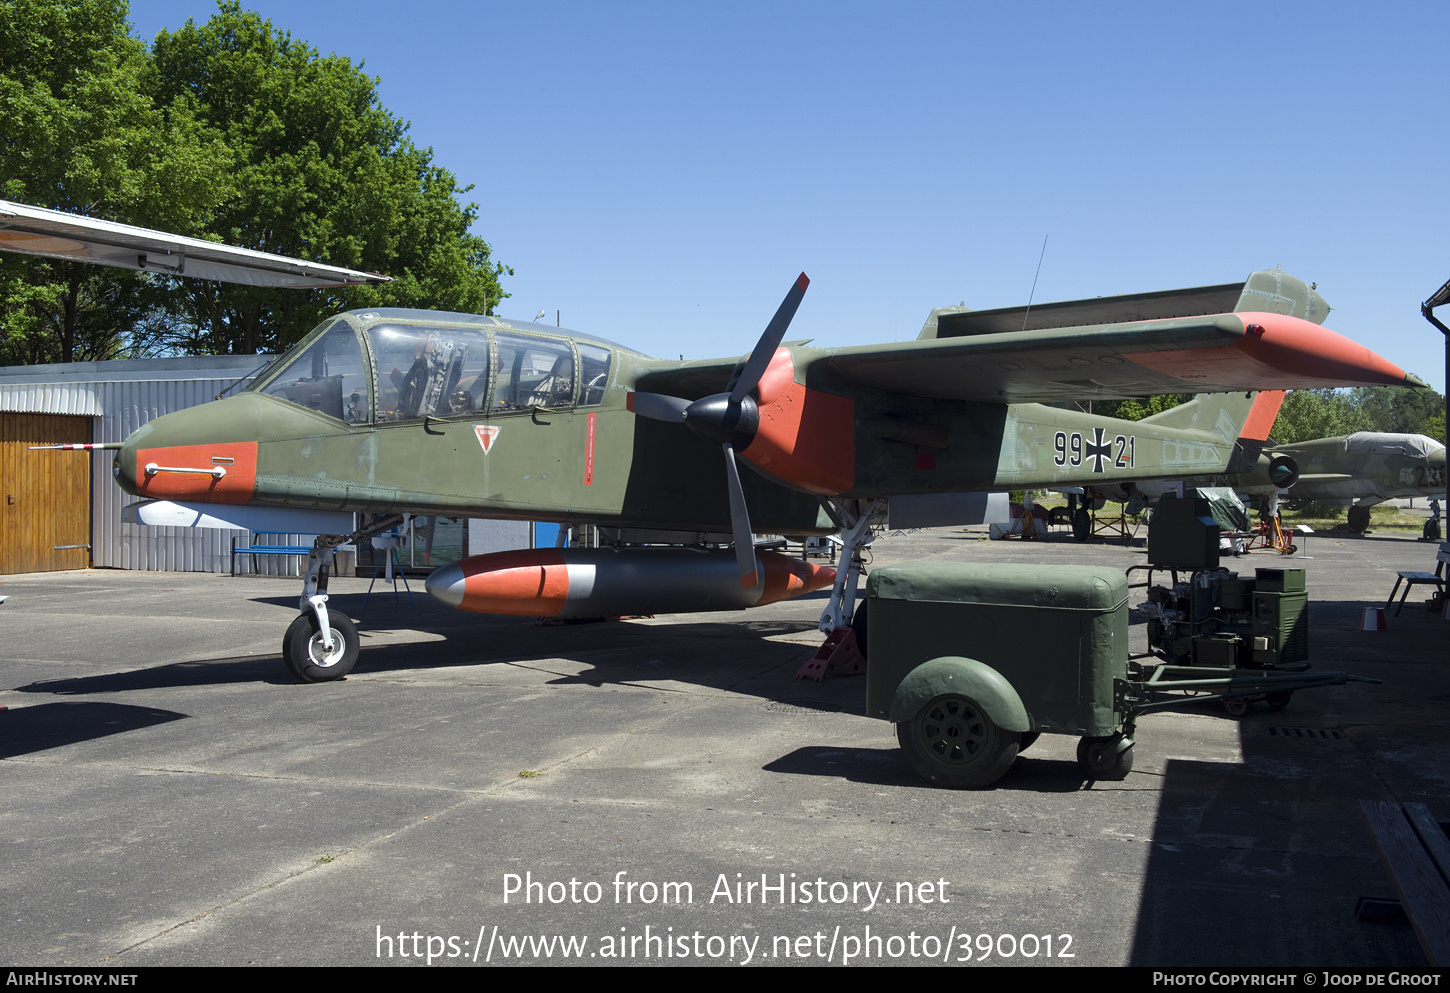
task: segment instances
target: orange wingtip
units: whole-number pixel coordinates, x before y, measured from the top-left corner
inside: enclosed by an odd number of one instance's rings
[[[1309,321],[1280,314],[1246,312],[1232,315],[1243,322],[1244,334],[1235,344],[1210,348],[1123,353],[1122,357],[1139,365],[1209,390],[1318,388],[1360,385],[1404,385],[1408,377],[1403,369],[1352,340]]]

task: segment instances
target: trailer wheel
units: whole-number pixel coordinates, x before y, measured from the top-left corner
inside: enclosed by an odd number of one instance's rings
[[[1129,744],[1125,750],[1117,751],[1120,736],[1105,737],[1085,737],[1080,740],[1077,751],[1077,759],[1082,770],[1091,780],[1118,781],[1126,778],[1133,766],[1133,745]]]
[[[1227,713],[1236,718],[1244,717],[1248,712],[1250,705],[1250,701],[1248,697],[1230,697],[1223,700],[1223,705]]]
[[[1268,693],[1265,698],[1267,704],[1274,710],[1281,710],[1287,707],[1291,701],[1292,691],[1280,691],[1276,692]]]
[[[961,695],[942,695],[928,702],[914,718],[897,725],[898,740],[912,769],[925,779],[937,785],[958,789],[984,787],[998,780],[1012,764],[1020,748],[1021,733],[999,728],[976,701]]]

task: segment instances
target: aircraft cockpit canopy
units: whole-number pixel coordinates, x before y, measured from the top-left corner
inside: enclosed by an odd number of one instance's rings
[[[297,349],[297,353],[280,372],[265,381],[260,391],[353,424],[367,423],[370,418],[367,366],[356,333],[347,321],[338,319],[328,323],[308,336],[313,339],[306,347]]]
[[[484,415],[601,404],[606,394],[612,355],[611,349],[584,342],[484,327],[461,327],[387,319],[358,328],[341,316],[321,325],[279,363],[280,371],[262,375],[254,389],[352,424]]]

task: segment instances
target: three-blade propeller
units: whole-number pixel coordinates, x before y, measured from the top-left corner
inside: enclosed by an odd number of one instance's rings
[[[743,587],[752,588],[759,584],[754,548],[754,539],[736,458],[736,448],[744,449],[753,442],[759,423],[757,403],[752,396],[782,340],[809,284],[807,274],[801,273],[748,357],[731,392],[712,395],[693,402],[669,395],[637,392],[632,395],[631,407],[638,416],[673,423],[684,423],[702,438],[720,444],[724,452],[734,544]]]

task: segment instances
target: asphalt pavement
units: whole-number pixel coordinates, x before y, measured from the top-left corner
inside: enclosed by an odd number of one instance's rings
[[[1383,604],[1399,569],[1433,570],[1435,546],[1402,535],[1314,535],[1299,558],[1258,551],[1226,565],[1307,569],[1314,664],[1383,680],[1300,692],[1282,712],[1257,703],[1239,720],[1210,703],[1140,721],[1134,770],[1124,782],[1089,782],[1075,763],[1076,738],[1044,735],[992,789],[954,792],[930,787],[907,768],[890,725],[864,717],[864,679],[797,680],[794,673],[819,645],[820,595],[753,611],[562,626],[467,614],[381,586],[363,608],[366,579],[334,580],[332,605],[357,619],[364,643],[356,670],[340,683],[299,685],[280,661],[281,636],[297,610],[298,579],[97,571],[0,577],[0,835],[0,959],[14,966],[639,964],[877,964],[1423,966],[1426,961],[1409,926],[1357,921],[1356,900],[1394,893],[1358,811],[1360,799],[1422,802],[1450,821],[1450,624],[1423,608],[1423,586],[1383,633],[1359,630],[1363,607]],[[987,541],[979,530],[945,529],[879,538],[872,567],[917,559],[1133,566],[1146,556],[1121,540]],[[1131,636],[1142,651],[1145,627],[1135,615]]]

